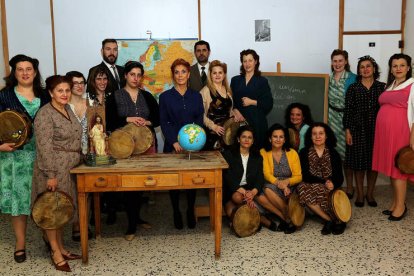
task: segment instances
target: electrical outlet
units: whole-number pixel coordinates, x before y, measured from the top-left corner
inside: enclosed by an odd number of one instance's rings
[[[369,42],[369,47],[375,47],[375,42]]]

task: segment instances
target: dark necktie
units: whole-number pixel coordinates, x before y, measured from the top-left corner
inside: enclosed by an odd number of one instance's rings
[[[115,79],[117,83],[118,87],[120,87],[120,81],[119,76],[116,69],[115,65],[112,65],[111,67],[114,73]]]
[[[206,84],[207,77],[206,75],[205,68],[203,65],[201,68],[202,72],[201,70],[201,77],[202,85],[205,86]]]

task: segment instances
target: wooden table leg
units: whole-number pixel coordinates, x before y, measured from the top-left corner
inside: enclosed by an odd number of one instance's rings
[[[215,213],[215,258],[219,260],[221,253],[221,245],[222,225],[222,194],[221,181],[219,187],[216,187],[215,190],[215,209],[214,207]]]
[[[93,193],[94,204],[95,228],[95,234],[98,239],[101,235],[101,226],[100,217],[101,219],[100,212],[100,193],[96,192],[97,193]]]
[[[214,232],[215,220],[215,211],[214,213],[215,207],[215,189],[213,188],[211,189],[209,189],[209,211],[210,221],[211,231]]]
[[[78,201],[79,215],[80,231],[81,241],[82,257],[82,261],[85,265],[88,261],[88,217],[87,198],[87,194],[83,192],[78,192]]]

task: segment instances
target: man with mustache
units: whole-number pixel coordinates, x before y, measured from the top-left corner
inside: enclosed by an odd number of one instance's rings
[[[198,62],[192,66],[190,70],[189,87],[196,91],[200,91],[207,83],[207,77],[209,66],[210,47],[209,43],[203,40],[200,40],[194,44],[194,54]]]
[[[103,59],[102,63],[93,67],[89,70],[88,79],[87,83],[90,88],[92,80],[91,79],[91,74],[96,67],[101,66],[107,68],[108,84],[106,90],[106,95],[114,93],[117,90],[122,89],[121,84],[124,79],[124,68],[121,66],[115,65],[118,55],[118,45],[116,40],[108,38],[102,41],[102,45],[101,54]]]

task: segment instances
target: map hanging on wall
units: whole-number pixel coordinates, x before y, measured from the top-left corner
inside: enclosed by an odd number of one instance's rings
[[[124,66],[126,62],[131,60],[138,61],[143,65],[145,70],[142,88],[154,94],[157,99],[159,94],[160,93],[172,87],[172,79],[170,67],[174,60],[178,58],[182,58],[192,64],[196,61],[193,53],[194,45],[198,39],[155,40],[126,40],[118,39],[118,54],[117,65]]]

